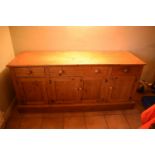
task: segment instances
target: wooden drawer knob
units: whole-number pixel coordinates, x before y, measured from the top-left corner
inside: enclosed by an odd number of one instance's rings
[[[32,70],[29,70],[29,71],[30,76],[33,72]]]
[[[99,69],[95,69],[95,73],[99,73]]]
[[[112,90],[112,86],[110,86],[109,89]]]
[[[62,75],[63,71],[64,70],[59,70],[58,74],[59,72],[59,75]]]
[[[124,71],[122,72],[126,73],[130,70],[126,68],[122,70]]]
[[[82,88],[80,86],[79,91],[82,91]]]

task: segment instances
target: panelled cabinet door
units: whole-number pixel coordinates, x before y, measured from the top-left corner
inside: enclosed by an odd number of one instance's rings
[[[24,104],[46,104],[47,102],[47,97],[46,86],[46,82],[44,78],[21,78],[17,79],[18,81],[18,85],[21,96],[21,100],[25,101],[24,102]]]
[[[114,102],[121,101],[119,102],[123,101],[121,102],[129,101],[131,97],[132,93],[133,89],[134,91],[135,86],[136,76],[116,76],[118,77],[113,77],[109,84],[108,89],[109,89],[108,92],[108,100]]]
[[[81,97],[81,93],[82,89],[81,80],[79,77],[64,77],[60,78],[51,78],[49,82],[50,83],[48,87],[48,95],[50,99],[50,103],[54,102],[55,103],[80,103]]]
[[[104,94],[105,96],[104,92],[103,92],[106,85],[105,84],[105,79],[101,78],[91,77],[87,77],[83,78],[83,84],[82,99],[84,101],[88,101],[92,102],[90,101],[96,102],[103,101],[104,99]]]

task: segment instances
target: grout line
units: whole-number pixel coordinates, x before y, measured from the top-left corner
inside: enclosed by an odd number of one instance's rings
[[[108,130],[109,128],[109,126],[106,119],[105,118],[104,114],[103,113],[101,114],[92,116],[94,117],[98,116],[102,116],[106,124]],[[87,127],[87,122],[86,125],[86,129],[90,129]],[[86,121],[86,114],[85,116],[85,123]],[[84,114],[85,114],[85,113],[84,112]],[[88,115],[88,117],[89,117],[89,116]],[[104,128],[103,127],[103,129],[104,129]]]
[[[125,118],[125,122],[126,121],[128,126],[130,127],[128,128],[131,128],[126,118],[123,114],[110,114],[113,115],[120,115],[121,117],[121,115]],[[105,117],[105,120],[109,128],[109,129],[113,129],[114,128],[110,128],[108,124],[108,122]],[[122,128],[125,129],[127,128]]]
[[[111,129],[109,125],[108,126],[108,121],[106,119],[104,113],[103,116],[105,120],[106,124],[109,130],[110,129]]]
[[[42,112],[41,119],[40,129],[43,129],[43,117],[44,119],[43,114]]]
[[[22,117],[20,117],[16,119],[19,119],[18,125],[18,129],[21,129],[21,123]]]
[[[105,116],[104,112],[103,115],[100,116],[103,116],[104,119],[107,127],[107,129],[111,129],[110,128],[107,121],[105,117]]]
[[[111,115],[122,115],[124,118],[130,129],[132,129],[132,127],[129,122],[127,118],[127,117],[123,111],[121,111],[121,114],[104,114],[100,115],[104,117],[103,118],[105,121],[107,128],[107,129],[111,129],[109,125],[108,120],[107,121],[106,116]],[[87,116],[85,112],[82,112],[82,115],[84,123],[84,129],[89,129],[87,125],[87,123],[86,116]],[[21,126],[23,118],[23,116],[21,113],[19,118],[17,118],[19,122],[18,123],[18,129],[22,129]],[[62,115],[62,129],[65,129],[65,112],[63,112]],[[44,129],[42,128],[43,124],[43,117],[44,119],[43,115],[43,113],[40,118],[41,118],[40,129]]]
[[[83,112],[84,123],[85,125],[85,129],[89,129],[87,126],[87,124],[85,112]]]
[[[125,114],[126,113],[121,114],[123,115],[130,129],[132,129],[132,128]]]
[[[62,128],[65,129],[64,126],[64,116],[65,116],[63,111],[62,115],[63,119],[62,120],[62,124],[63,122]]]

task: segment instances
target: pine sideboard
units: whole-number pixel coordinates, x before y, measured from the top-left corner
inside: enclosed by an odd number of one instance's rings
[[[134,96],[136,91],[137,85],[141,75],[143,67],[145,63],[130,52],[126,51],[104,51],[102,52],[94,51],[26,51],[17,55],[8,65],[10,70],[13,83],[18,103],[18,109],[22,111],[52,111],[89,110],[107,110],[127,108],[132,108],[135,104],[134,100]]]

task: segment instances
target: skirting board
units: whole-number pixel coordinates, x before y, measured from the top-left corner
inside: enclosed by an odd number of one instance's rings
[[[6,111],[7,112],[1,112],[0,117],[0,129],[3,129],[4,128],[7,121],[11,113],[13,107],[16,100],[16,98],[13,98],[12,102],[11,103],[8,107]]]

